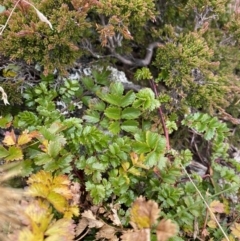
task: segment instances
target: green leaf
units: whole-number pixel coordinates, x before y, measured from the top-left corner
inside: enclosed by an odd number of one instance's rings
[[[215,133],[215,130],[213,129],[209,129],[209,131],[208,129],[204,135],[204,137],[206,140],[210,140],[214,137]]]
[[[39,155],[38,153],[34,159],[36,165],[44,165],[42,164],[48,163],[53,161],[53,158],[51,157],[46,153],[40,153]]]
[[[124,121],[121,125],[121,129],[127,132],[131,132],[133,133],[138,131],[139,130],[138,125],[138,121],[134,120],[128,120]]]
[[[105,168],[106,169],[104,164],[103,163],[95,162],[93,163],[91,168],[95,170],[103,172],[104,170],[105,172]]]
[[[143,88],[145,89],[141,89],[136,95],[137,98],[136,99],[133,104],[133,107],[138,108],[142,108],[144,110],[149,110],[151,111],[160,106],[160,102],[159,101],[155,99],[155,96],[153,92],[150,88]]]
[[[122,96],[120,96],[113,94],[106,94],[102,99],[110,104],[118,106],[121,106],[122,100]]]
[[[122,112],[121,118],[126,119],[134,119],[138,118],[141,114],[141,111],[132,107],[127,107],[129,108],[124,109]]]
[[[134,142],[132,146],[135,152],[138,154],[146,153],[151,151],[151,149],[146,143],[142,142]]]
[[[33,166],[33,161],[31,160],[24,160],[24,162],[23,160],[21,164],[22,166],[22,175],[26,177],[27,176],[28,176],[34,171]]]
[[[7,128],[7,125],[12,121],[13,117],[9,114],[5,116],[4,117],[0,116],[0,128]]]
[[[1,158],[5,158],[5,157],[9,155],[7,154],[9,154],[7,149],[5,149],[1,144],[0,147],[0,160]]]
[[[90,123],[94,123],[94,124],[99,122],[100,120],[100,114],[96,111],[88,111],[87,114],[82,117],[83,119]]]
[[[158,142],[157,142],[155,151],[159,153],[164,153],[166,149],[166,140],[164,136],[162,136],[158,135]]]
[[[112,122],[109,126],[109,128],[108,128],[111,133],[115,134],[119,134],[120,130],[121,130],[120,127],[120,123],[116,121],[114,122]]]
[[[57,156],[62,148],[62,146],[60,142],[56,140],[54,141],[50,141],[47,147],[47,153],[48,153],[50,157],[54,158],[57,157]]]
[[[129,170],[128,168],[128,172],[136,176],[140,176],[141,174],[141,173],[137,168],[133,167],[132,166]]]
[[[143,68],[137,70],[134,76],[138,81],[143,80],[149,80],[153,78],[151,73],[149,69],[150,68],[145,67],[141,67]]]
[[[89,107],[91,110],[104,111],[106,107],[105,103],[101,100],[97,98],[93,98],[89,101],[88,105],[89,103]]]
[[[162,154],[158,160],[157,167],[160,169],[158,170],[163,170],[165,168],[168,161],[168,160],[169,159],[164,156]]]
[[[135,93],[132,91],[128,91],[126,95],[122,97],[122,101],[120,106],[123,107],[125,107],[133,103],[136,97]]]
[[[105,187],[103,185],[99,184],[95,185],[91,183],[88,180],[86,183],[86,190],[90,192],[90,194],[93,199],[94,204],[99,204],[105,197]]]
[[[94,80],[90,77],[83,77],[81,80],[81,81],[84,85],[86,88],[86,89],[91,91],[93,89],[94,85]]]
[[[150,153],[146,156],[144,164],[148,166],[148,167],[152,167],[156,165],[157,165],[158,161],[159,161],[160,155],[154,151]]]
[[[150,132],[152,131],[147,131],[146,134],[146,142],[150,148],[155,149],[156,145],[157,147],[158,142],[161,137],[156,133]]]
[[[21,126],[33,126],[37,124],[39,119],[33,112],[25,111],[22,112],[18,115],[19,119],[18,125]]]
[[[124,91],[124,87],[121,82],[114,82],[110,84],[110,92],[115,95],[120,96],[122,96]]]
[[[108,118],[116,120],[119,120],[121,116],[121,108],[115,107],[108,107],[104,112],[104,113]]]
[[[7,161],[21,160],[23,159],[23,155],[22,150],[20,147],[11,146],[10,148],[9,146],[8,155],[5,159]]]

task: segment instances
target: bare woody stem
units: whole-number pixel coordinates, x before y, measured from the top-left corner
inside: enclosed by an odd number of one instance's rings
[[[150,44],[149,44],[145,51],[147,51],[144,59],[140,59],[136,58],[130,59],[117,53],[116,54],[115,48],[113,48],[109,46],[108,47],[114,57],[123,63],[127,65],[141,67],[149,65],[152,59],[153,53],[154,48],[158,47],[162,47],[164,46],[162,43],[158,42],[154,42]]]

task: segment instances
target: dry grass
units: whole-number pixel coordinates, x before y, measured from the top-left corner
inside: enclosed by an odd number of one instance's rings
[[[23,190],[19,189],[12,188],[7,185],[6,186],[6,181],[19,174],[19,166],[16,164],[10,163],[12,164],[5,164],[1,166],[0,167],[0,241],[4,241],[9,240],[9,235],[19,228],[21,225],[21,221],[19,217],[19,211],[21,210],[20,201],[22,200],[23,196]]]

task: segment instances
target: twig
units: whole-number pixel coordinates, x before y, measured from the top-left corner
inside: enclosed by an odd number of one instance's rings
[[[88,233],[89,233],[90,229],[89,227],[86,232],[81,236],[77,239],[74,241],[78,241],[85,237]]]
[[[117,53],[115,50],[116,49],[109,46],[109,45],[107,46],[115,58],[116,58],[123,63],[127,65],[134,66],[142,67],[145,66],[149,65],[152,59],[153,53],[154,48],[158,47],[162,47],[164,46],[162,43],[158,42],[154,42],[150,44],[149,44],[147,48],[146,49],[147,51],[144,59],[140,59],[136,58],[130,59]]]

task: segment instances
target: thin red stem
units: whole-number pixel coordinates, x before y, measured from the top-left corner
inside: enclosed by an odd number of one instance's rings
[[[166,143],[167,150],[170,150],[170,144],[169,137],[169,133],[165,123],[163,112],[161,106],[158,109],[158,113],[160,117],[161,122],[163,129],[167,144]],[[150,80],[150,83],[155,94],[156,98],[157,98],[159,94],[157,90],[156,84],[155,84],[154,80]]]

